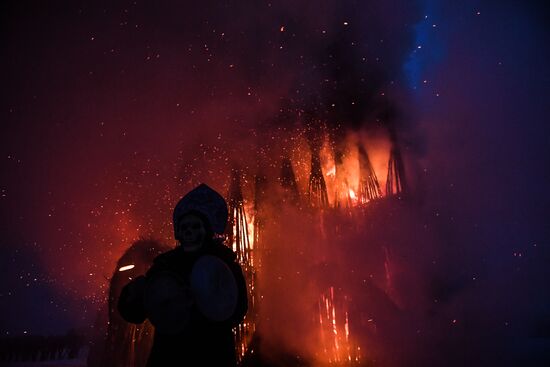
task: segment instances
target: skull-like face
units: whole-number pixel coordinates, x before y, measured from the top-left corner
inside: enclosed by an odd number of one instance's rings
[[[206,230],[203,221],[197,216],[193,214],[187,214],[180,219],[178,225],[178,229],[176,237],[185,251],[194,251],[200,248],[204,241],[206,234]]]

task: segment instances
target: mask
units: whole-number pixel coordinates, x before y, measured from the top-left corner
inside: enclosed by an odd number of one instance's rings
[[[205,239],[206,234],[206,230],[203,221],[197,216],[192,214],[188,214],[183,217],[179,220],[177,234],[176,239],[178,240],[185,251],[195,251],[201,247]]]

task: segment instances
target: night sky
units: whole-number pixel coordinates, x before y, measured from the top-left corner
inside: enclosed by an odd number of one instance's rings
[[[0,220],[0,335],[63,334],[70,328],[84,328],[93,323],[117,259],[137,237],[154,237],[172,244],[171,211],[180,196],[205,177],[220,177],[206,167],[227,167],[229,161],[253,162],[250,151],[291,123],[284,118],[286,109],[314,115],[340,131],[371,130],[384,123],[397,131],[414,185],[414,195],[432,210],[441,237],[457,257],[447,269],[447,279],[461,291],[464,312],[506,339],[498,348],[514,345],[520,353],[539,353],[547,345],[529,342],[534,335],[550,336],[550,197],[549,190],[550,145],[548,125],[550,80],[548,42],[550,15],[543,1],[377,1],[206,1],[185,3],[178,1],[6,1],[0,7],[2,97],[0,101]],[[226,193],[227,183],[218,181],[212,186]]]

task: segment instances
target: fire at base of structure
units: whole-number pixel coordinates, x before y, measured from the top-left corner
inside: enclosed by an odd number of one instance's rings
[[[304,205],[299,202],[300,196],[308,199],[306,205],[315,210],[323,210],[332,207],[339,208],[344,203],[347,208],[360,207],[386,196],[399,196],[406,192],[404,165],[399,147],[393,137],[387,165],[386,190],[383,196],[377,176],[366,149],[360,144],[356,144],[359,171],[358,185],[355,190],[350,186],[351,178],[339,177],[339,167],[335,164],[334,168],[323,174],[320,150],[311,148],[311,163],[307,188],[307,195],[299,195],[298,186],[291,162],[287,156],[281,160],[281,177],[277,177],[286,192],[291,191],[292,202],[296,205]],[[250,310],[244,322],[234,330],[239,359],[241,362],[247,353],[255,353],[248,347],[255,331],[259,313],[257,301],[260,297],[256,282],[256,273],[261,270],[261,251],[271,246],[263,241],[262,234],[265,230],[266,218],[262,217],[262,197],[266,195],[266,177],[260,174],[256,175],[255,197],[252,204],[244,198],[241,183],[242,172],[234,169],[229,192],[230,220],[230,231],[226,234],[245,272],[249,290]],[[358,365],[365,361],[363,352],[351,333],[349,309],[349,300],[343,291],[331,286],[319,296],[317,321],[319,338],[321,347],[316,356],[323,364],[345,366]],[[327,181],[337,184],[331,185],[336,190],[330,203],[327,189]]]

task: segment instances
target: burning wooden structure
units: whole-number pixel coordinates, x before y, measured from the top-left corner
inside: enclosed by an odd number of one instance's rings
[[[341,209],[351,210],[363,208],[378,200],[402,195],[407,190],[403,158],[394,134],[390,134],[391,148],[385,152],[376,152],[378,168],[382,159],[387,156],[387,171],[377,173],[366,146],[361,142],[356,142],[347,147],[347,156],[343,151],[334,152],[332,164],[325,162],[321,149],[321,139],[308,139],[310,164],[308,173],[299,177],[307,177],[305,188],[298,183],[297,167],[287,155],[282,156],[279,164],[281,168],[279,176],[271,179],[262,171],[254,174],[254,185],[247,190],[253,193],[248,201],[243,195],[243,177],[251,174],[236,170],[232,171],[231,183],[228,195],[230,208],[230,226],[227,236],[245,271],[250,293],[251,311],[241,326],[235,330],[238,352],[241,358],[255,352],[248,347],[261,316],[259,301],[261,288],[256,286],[257,273],[261,271],[262,256],[269,252],[271,244],[263,240],[263,233],[270,224],[266,217],[265,204],[267,196],[273,201],[321,212],[322,226],[331,226],[331,221],[323,219],[323,212],[328,210],[332,213]],[[352,324],[356,321],[349,308],[353,301],[346,293],[345,285],[327,284],[320,292],[313,321],[317,325],[319,348],[316,358],[323,364],[342,366],[359,366],[369,364],[366,355],[357,341]],[[383,253],[384,280],[380,286],[380,294],[385,293],[390,299],[391,277],[388,270],[391,259],[385,247]],[[380,173],[384,173],[386,191],[382,191],[379,179]],[[273,182],[278,182],[282,197],[276,198],[277,190],[273,191]],[[369,327],[375,328],[375,321],[368,318]],[[329,196],[329,185],[334,194]]]

